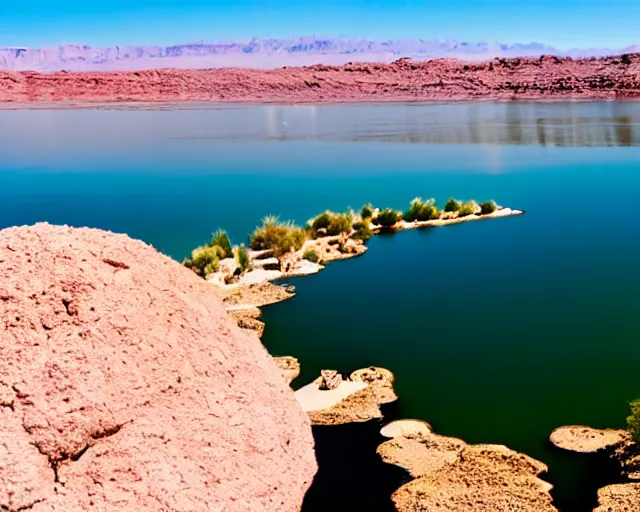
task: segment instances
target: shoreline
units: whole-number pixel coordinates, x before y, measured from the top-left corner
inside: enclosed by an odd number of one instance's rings
[[[284,99],[264,100],[247,99],[227,100],[155,100],[133,101],[108,100],[86,101],[48,101],[16,102],[0,100],[0,111],[41,110],[116,110],[139,111],[171,111],[216,110],[243,108],[256,108],[264,106],[306,107],[323,106],[349,106],[416,105],[431,106],[453,104],[487,104],[491,103],[504,104],[518,103],[528,104],[589,103],[640,103],[640,95],[625,97],[596,96],[592,97],[576,96],[550,97],[519,97],[515,98],[493,97],[464,97],[435,99],[409,98],[325,99],[305,101],[288,101]]]
[[[577,59],[542,56],[538,58],[499,58],[479,63],[448,59],[420,61],[402,58],[390,63],[350,63],[340,66],[319,64],[299,67],[285,67],[269,70],[244,68],[186,69],[165,68],[135,71],[38,73],[34,71],[0,71],[0,104],[28,104],[68,102],[102,103],[195,101],[228,103],[317,104],[340,102],[489,101],[609,100],[622,99],[640,99],[640,78],[634,70],[640,62],[640,53],[609,57]]]

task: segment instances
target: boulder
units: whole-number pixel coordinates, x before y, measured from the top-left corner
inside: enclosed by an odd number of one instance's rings
[[[297,511],[316,471],[310,425],[282,376],[255,334],[240,329],[229,318],[213,287],[184,267],[140,241],[104,231],[39,224],[0,231],[0,437],[0,510],[17,511],[145,510]]]
[[[335,370],[321,370],[321,377],[319,385],[319,390],[332,390],[338,388],[342,382],[342,375]]]

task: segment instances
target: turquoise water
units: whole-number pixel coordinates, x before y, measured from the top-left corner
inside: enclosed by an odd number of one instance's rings
[[[623,426],[629,400],[640,396],[637,368],[640,361],[640,230],[634,207],[640,183],[640,110],[635,103],[519,104],[227,108],[185,111],[0,111],[0,227],[43,221],[93,226],[127,233],[144,240],[179,260],[220,225],[228,229],[236,244],[243,241],[262,215],[273,213],[302,222],[322,209],[358,208],[367,202],[401,208],[413,197],[496,199],[500,204],[527,210],[523,216],[373,238],[364,257],[333,264],[317,276],[293,280],[299,294],[292,300],[265,308],[265,345],[273,354],[297,356],[302,364],[301,385],[329,366],[346,372],[375,363],[395,372],[400,400],[394,415],[426,419],[441,433],[474,442],[502,443],[549,463],[556,501],[564,512],[589,510],[594,498],[592,484],[602,477],[589,460],[557,452],[547,445],[548,434],[559,425]]]

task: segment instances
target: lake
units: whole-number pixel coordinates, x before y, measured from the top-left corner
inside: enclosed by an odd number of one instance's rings
[[[555,427],[570,424],[623,427],[629,400],[640,397],[640,266],[640,226],[634,212],[640,181],[640,103],[517,103],[290,106],[191,106],[182,110],[0,110],[0,228],[43,221],[115,230],[139,238],[180,261],[218,227],[226,227],[235,243],[244,242],[261,217],[271,213],[302,223],[324,209],[342,210],[367,203],[404,209],[414,196],[435,197],[442,206],[448,197],[495,201],[527,212],[522,216],[374,237],[363,257],[331,264],[318,275],[289,281],[298,288],[295,299],[265,308],[265,344],[273,355],[294,355],[303,365],[298,387],[316,377],[322,367],[345,371],[376,364],[393,370],[400,399],[391,416],[425,419],[441,434],[460,437],[471,443],[501,443],[548,463],[556,504],[564,512],[582,512],[593,508],[596,484],[604,478],[595,463],[551,448],[546,440]]]

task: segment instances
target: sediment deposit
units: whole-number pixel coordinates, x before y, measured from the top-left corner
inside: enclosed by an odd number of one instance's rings
[[[56,102],[186,102],[191,101],[285,103],[306,103],[384,101],[501,100],[598,99],[628,99],[640,97],[640,54],[626,54],[612,57],[576,59],[548,56],[537,58],[504,58],[478,63],[449,59],[418,61],[403,59],[390,63],[354,63],[341,66],[318,65],[303,67],[285,67],[273,70],[243,69],[188,70],[168,69],[122,72],[59,72],[48,74],[33,72],[0,72],[0,102],[23,103]]]
[[[0,500],[0,509],[9,511],[158,510],[297,511],[316,470],[310,425],[278,369],[255,334],[236,327],[210,285],[179,264],[140,241],[102,231],[39,224],[0,231]]]

